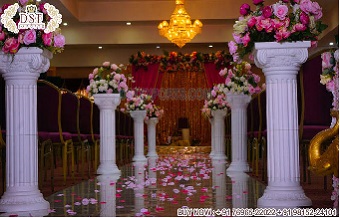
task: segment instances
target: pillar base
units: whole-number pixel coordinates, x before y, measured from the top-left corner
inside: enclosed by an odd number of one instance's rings
[[[101,163],[98,168],[97,170],[97,174],[105,175],[108,174],[121,174],[121,172],[118,168],[117,165],[111,162],[107,163]]]
[[[146,157],[142,155],[137,155],[139,156],[134,156],[132,160],[136,162],[147,162],[147,158]]]
[[[311,201],[304,193],[304,192],[301,187],[272,187],[268,186],[265,191],[262,197],[258,199],[257,206],[257,207],[262,208],[278,208],[276,209],[284,208],[288,208],[305,207],[312,206],[312,202]]]
[[[227,160],[227,159],[226,155],[220,154],[216,154],[216,153],[212,156],[210,156],[212,160],[225,160],[223,161]]]
[[[242,162],[232,162],[229,167],[228,167],[226,171],[229,172],[249,172],[249,167],[248,163]]]
[[[0,212],[14,213],[18,212],[25,213],[30,214],[28,213],[34,214],[38,214],[44,216],[44,215],[48,215],[48,210],[50,207],[50,203],[44,199],[43,195],[41,194],[39,190],[34,191],[16,190],[7,190],[2,197],[0,201]]]
[[[157,153],[149,153],[148,152],[147,157],[158,158],[158,157]]]

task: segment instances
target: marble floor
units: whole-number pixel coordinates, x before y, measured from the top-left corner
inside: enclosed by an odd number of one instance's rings
[[[257,199],[262,195],[265,188],[263,184],[243,173],[232,175],[226,175],[227,163],[219,161],[213,161],[205,154],[194,154],[182,155],[173,155],[161,156],[157,159],[149,157],[148,162],[137,162],[120,167],[121,175],[115,176],[99,176],[94,179],[88,180],[59,192],[52,195],[47,198],[51,206],[48,216],[77,216],[86,217],[93,216],[114,217],[126,216],[130,217],[141,216],[151,216],[162,217],[177,216],[195,210],[196,213],[205,213],[209,216],[215,215],[216,216],[228,215],[231,208],[256,208]],[[210,209],[198,210],[202,208],[208,208]]]

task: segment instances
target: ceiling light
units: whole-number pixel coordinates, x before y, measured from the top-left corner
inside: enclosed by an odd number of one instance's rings
[[[332,42],[330,42],[329,45],[332,46],[335,44]]]
[[[212,48],[213,48],[213,45],[210,45],[207,47]]]
[[[201,32],[201,29],[203,25],[198,19],[192,25],[191,19],[184,7],[184,0],[176,0],[176,6],[174,11],[171,16],[170,20],[170,24],[166,21],[161,22],[158,26],[159,34],[165,37],[169,40],[176,45],[181,48],[187,43],[191,41],[197,34]]]
[[[126,25],[129,25],[127,26],[131,25],[131,22],[126,22]]]
[[[159,49],[160,47],[161,46],[156,46],[156,49]]]
[[[98,46],[98,49],[102,49],[103,47],[102,46]]]
[[[65,22],[64,21],[63,25],[66,26],[69,24]]]

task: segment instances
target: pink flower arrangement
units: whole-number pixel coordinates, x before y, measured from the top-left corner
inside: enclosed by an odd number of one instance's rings
[[[127,82],[127,79],[124,74],[119,74],[122,70],[123,65],[122,64],[119,68],[116,64],[110,64],[110,62],[104,62],[101,67],[96,67],[93,71],[89,76],[90,83],[87,87],[87,93],[91,96],[95,94],[102,93],[120,93],[123,97],[128,90]]]
[[[21,47],[38,47],[42,49],[46,49],[54,53],[60,53],[63,51],[65,44],[65,37],[61,34],[61,30],[59,28],[55,31],[50,33],[44,33],[44,30],[40,29],[39,30],[33,29],[20,29],[18,34],[14,33],[7,30],[4,25],[0,21],[0,48],[4,53],[9,54],[16,54]],[[26,6],[31,4],[33,5],[37,5],[38,12],[43,13],[43,21],[46,25],[51,18],[44,7],[45,3],[37,2],[34,0],[18,0],[19,8],[16,15],[13,17],[13,21],[18,24],[20,19],[19,12],[25,11]],[[0,17],[4,12],[10,5],[5,3],[0,9]]]
[[[213,87],[210,93],[207,94],[207,99],[205,100],[203,108],[201,110],[203,115],[206,117],[210,118],[211,116],[211,111],[214,110],[222,110],[227,108],[228,106],[228,101],[227,103],[225,94],[226,88],[224,84],[218,84],[214,86]]]
[[[339,86],[339,56],[339,50],[334,51],[325,52],[321,54],[322,62],[322,72],[320,76],[320,83],[324,85],[326,85],[326,89],[333,94],[333,102],[332,104],[335,109],[339,108],[338,107],[339,95]]]
[[[310,0],[287,0],[279,1],[271,5],[265,6],[263,0],[253,0],[256,9],[252,11],[250,5],[246,4],[242,4],[240,8],[240,16],[233,26],[234,34],[233,32],[234,43],[229,45],[230,54],[234,56],[234,61],[236,61],[248,54],[252,52],[255,42],[282,42],[305,41],[312,41],[312,45],[316,45],[317,37],[327,26],[321,22],[320,18],[322,17],[322,9],[317,2],[314,2]]]
[[[139,110],[147,110],[147,106],[150,110],[150,106],[149,104],[153,102],[152,100],[152,96],[142,93],[140,93],[137,89],[136,91],[132,90],[129,90],[126,94],[127,102],[126,100],[125,106],[126,112],[134,111]]]
[[[228,68],[221,70],[219,74],[224,77],[226,77],[225,84],[225,86],[227,90],[227,92],[243,94],[250,95],[255,94],[261,92],[261,87],[259,87],[260,77],[257,75],[252,73],[251,70],[251,64],[245,61],[243,61],[239,63],[232,63],[234,64],[233,68],[228,69]]]
[[[145,106],[147,113],[146,119],[154,118],[158,118],[159,119],[163,116],[164,112],[164,110],[162,109],[154,103],[153,99],[151,102],[150,102]]]

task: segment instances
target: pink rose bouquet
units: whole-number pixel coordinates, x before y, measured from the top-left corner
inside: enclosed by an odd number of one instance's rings
[[[126,94],[127,102],[126,100],[125,106],[126,112],[134,111],[139,110],[147,110],[147,106],[148,107],[150,111],[150,102],[152,105],[152,97],[153,96],[142,93],[140,93],[137,89],[136,91],[132,90],[129,90]]]
[[[234,61],[236,61],[248,54],[252,52],[255,42],[282,42],[305,41],[312,41],[312,45],[316,45],[317,37],[327,26],[321,22],[320,18],[322,17],[322,9],[317,2],[314,2],[310,0],[287,0],[279,1],[271,5],[265,6],[263,0],[253,0],[253,4],[255,5],[255,10],[251,10],[250,4],[242,4],[240,8],[240,13],[241,15],[235,23],[233,27],[234,32],[233,35],[235,41],[229,53],[234,56]],[[235,50],[235,45],[237,49]]]
[[[234,64],[233,68],[228,69],[226,68],[220,71],[220,75],[226,77],[225,84],[225,86],[227,90],[227,92],[243,94],[250,95],[255,94],[261,92],[261,87],[259,87],[260,78],[258,75],[251,72],[251,64],[245,61],[240,62],[242,63],[232,63]]]
[[[163,116],[164,112],[164,110],[162,109],[154,103],[153,99],[152,101],[145,106],[147,113],[146,119],[155,118],[159,118],[159,119]]]
[[[61,34],[61,30],[58,28],[53,32],[45,33],[43,29],[19,29],[18,33],[10,32],[0,21],[0,49],[6,54],[16,54],[21,47],[38,47],[42,49],[46,49],[54,53],[60,53],[63,51],[65,43],[65,37]],[[15,16],[13,17],[13,21],[18,25],[20,18],[19,13],[25,11],[27,5],[36,5],[38,12],[43,13],[43,21],[46,27],[51,18],[47,11],[44,7],[44,3],[33,0],[18,0],[19,7],[17,12]],[[5,3],[0,9],[0,17],[5,11],[10,5]]]
[[[127,82],[127,79],[124,74],[120,74],[121,70],[122,71],[121,67],[123,67],[122,64],[119,68],[116,64],[110,64],[110,62],[104,62],[101,67],[96,67],[93,71],[89,76],[90,83],[87,87],[87,93],[91,96],[95,94],[102,93],[120,93],[123,97],[128,90]]]
[[[210,118],[211,116],[211,111],[214,110],[226,109],[228,107],[228,103],[226,100],[225,92],[226,88],[227,87],[223,84],[218,84],[214,86],[213,86],[212,90],[207,95],[207,99],[205,100],[203,108],[201,109],[202,113],[205,117]]]

